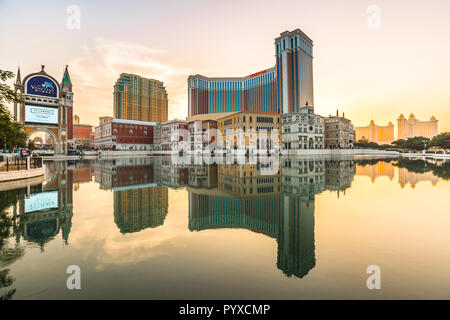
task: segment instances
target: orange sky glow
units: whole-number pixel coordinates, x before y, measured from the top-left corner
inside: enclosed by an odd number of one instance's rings
[[[340,110],[357,126],[367,125],[372,118],[378,124],[384,125],[391,121],[395,124],[399,114],[415,114],[419,120],[428,120],[433,114],[439,121],[439,132],[450,131],[450,2],[446,0],[427,1],[323,1],[197,1],[130,1],[118,3],[107,1],[75,1],[80,11],[80,29],[69,29],[67,8],[74,3],[66,1],[49,1],[45,3],[26,1],[0,1],[0,69],[15,71],[20,64],[22,76],[40,70],[40,65],[45,64],[48,73],[61,80],[64,66],[68,64],[74,88],[74,113],[79,115],[82,123],[98,124],[98,116],[112,115],[112,97],[113,86],[120,73],[127,72],[164,81],[169,95],[169,118],[185,118],[187,114],[187,77],[191,74],[203,74],[207,76],[244,76],[275,65],[274,40],[282,31],[300,28],[314,41],[314,89],[316,113],[326,116]],[[375,28],[373,24],[373,5],[379,10]]]

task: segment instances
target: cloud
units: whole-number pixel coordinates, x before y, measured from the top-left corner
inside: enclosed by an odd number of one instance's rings
[[[74,195],[74,214],[72,220],[72,227],[68,242],[70,247],[79,251],[83,260],[92,261],[96,270],[104,270],[112,265],[123,265],[137,263],[168,254],[172,249],[185,247],[186,239],[190,233],[188,227],[188,193],[184,190],[174,190],[168,189],[167,202],[161,204],[168,206],[168,213],[162,225],[154,228],[147,228],[138,232],[122,234],[114,220],[114,206],[113,191],[99,191],[96,183],[82,184],[79,189]]]
[[[99,116],[106,115],[112,115],[113,109],[113,86],[121,73],[133,73],[148,78],[156,79],[164,82],[169,98],[169,118],[184,118],[187,114],[187,80],[190,70],[183,66],[183,60],[172,56],[167,52],[135,43],[120,41],[113,41],[101,38],[97,38],[91,46],[85,45],[80,56],[71,61],[69,69],[74,87],[74,113],[81,116],[83,122],[95,124]]]

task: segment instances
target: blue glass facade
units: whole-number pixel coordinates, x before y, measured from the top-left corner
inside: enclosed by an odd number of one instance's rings
[[[278,112],[276,94],[276,74],[274,69],[268,69],[257,74],[241,78],[208,78],[200,76],[191,76],[189,79],[189,92],[190,106],[189,115],[209,113],[235,112],[248,111],[255,111]]]
[[[285,113],[290,112],[298,112],[301,107],[307,104],[313,106],[312,41],[301,30],[297,29],[291,32],[283,32],[275,41],[276,65],[272,68],[241,78],[210,78],[199,75],[190,76],[188,80],[189,110],[189,116],[200,114],[231,112],[251,111]]]

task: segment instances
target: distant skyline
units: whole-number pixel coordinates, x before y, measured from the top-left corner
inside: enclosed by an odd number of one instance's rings
[[[314,42],[314,88],[315,112],[324,116],[335,114],[337,109],[351,119],[355,126],[366,126],[372,118],[379,124],[395,123],[400,114],[408,115],[413,112],[419,120],[429,120],[433,114],[439,121],[439,131],[450,131],[450,14],[449,0],[423,1],[324,1],[217,1],[203,0],[158,2],[154,1],[51,1],[41,2],[0,0],[0,68],[15,72],[20,64],[22,76],[40,71],[40,64],[46,64],[46,71],[60,81],[63,75],[64,66],[68,63],[74,91],[74,113],[80,116],[81,122],[97,125],[99,116],[113,115],[113,86],[122,71],[163,81],[167,89],[169,101],[169,119],[187,117],[187,77],[192,74],[202,74],[208,76],[244,76],[275,65],[274,39],[283,31],[301,28]],[[69,30],[67,23],[73,16],[66,11],[73,4],[80,9],[80,29]],[[379,9],[379,21],[374,14],[372,8]]]

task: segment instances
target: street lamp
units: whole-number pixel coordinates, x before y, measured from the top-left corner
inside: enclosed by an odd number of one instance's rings
[[[3,139],[4,143],[3,149],[3,153],[6,153],[6,136],[4,132],[2,132]]]

